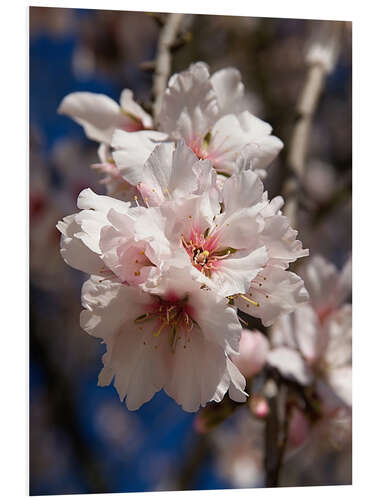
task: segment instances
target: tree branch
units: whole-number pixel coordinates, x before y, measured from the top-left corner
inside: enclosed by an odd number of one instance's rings
[[[171,51],[177,39],[184,14],[177,13],[169,14],[164,26],[162,28],[158,44],[154,75],[152,92],[154,100],[153,111],[154,118],[157,122],[160,113],[162,97],[171,71]]]
[[[265,392],[268,397],[269,412],[265,424],[265,448],[264,463],[266,479],[266,487],[277,487],[279,483],[279,478],[283,459],[288,438],[290,410],[290,405],[288,405],[288,386],[283,384],[278,384],[270,377],[266,384]]]
[[[320,33],[320,39],[312,43],[306,57],[306,60],[309,67],[304,85],[297,106],[297,118],[290,142],[289,153],[287,157],[287,165],[291,174],[285,183],[283,190],[283,196],[287,201],[285,207],[285,213],[289,218],[293,225],[297,225],[297,216],[298,194],[300,183],[302,180],[306,163],[306,159],[312,122],[317,106],[327,75],[333,68],[337,54],[338,46],[339,24],[332,25],[328,24],[323,26],[323,32]]]

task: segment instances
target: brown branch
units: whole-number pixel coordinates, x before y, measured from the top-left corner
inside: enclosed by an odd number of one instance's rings
[[[178,13],[173,13],[168,15],[168,17],[161,31],[157,50],[157,54],[155,62],[155,68],[152,92],[154,100],[153,109],[154,120],[157,121],[161,108],[162,97],[167,84],[171,69],[171,51],[177,39],[184,14]]]
[[[288,386],[283,384],[276,384],[275,380],[271,377],[267,380],[265,391],[268,396],[269,413],[266,419],[265,428],[265,446],[264,463],[266,479],[266,487],[277,487],[279,484],[279,478],[288,437],[290,413],[290,405],[288,405]]]

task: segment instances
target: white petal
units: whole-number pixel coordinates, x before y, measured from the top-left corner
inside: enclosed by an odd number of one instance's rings
[[[94,210],[106,214],[112,208],[122,213],[126,213],[130,207],[130,203],[121,201],[111,197],[103,195],[98,195],[91,190],[92,189],[87,188],[82,191],[79,195],[77,201],[77,205],[79,209],[86,210]]]
[[[223,115],[236,112],[243,111],[244,101],[244,86],[241,80],[241,74],[236,68],[225,68],[214,73],[211,77],[211,81],[219,104],[220,114]]]
[[[81,239],[76,236],[81,232],[81,228],[75,220],[76,215],[74,214],[64,218],[64,219],[57,224],[57,227],[62,234],[61,238],[60,251],[65,262],[69,265],[74,268],[90,274],[98,274],[103,265],[102,261],[98,255],[85,245]]]
[[[250,171],[244,171],[237,175],[234,175],[228,179],[223,186],[223,197],[225,208],[225,213],[229,213],[246,208],[256,206],[263,201],[263,190],[264,192],[263,184],[257,175],[254,172]]]
[[[246,153],[252,169],[264,169],[270,164],[280,151],[283,146],[282,142],[274,136],[270,135],[272,129],[269,125],[245,111],[239,115],[230,114],[223,117],[216,122],[212,130],[212,136],[208,149],[218,171],[222,171],[231,174],[236,173],[236,161],[239,154],[246,146]]]
[[[303,385],[309,385],[312,381],[313,377],[311,372],[301,356],[298,352],[286,347],[279,347],[269,352],[267,358],[267,362],[272,366],[278,369],[283,376],[296,381]]]
[[[319,320],[313,308],[308,304],[303,304],[294,312],[295,336],[299,350],[303,356],[309,363],[313,363],[320,359],[320,357],[327,344],[327,338],[323,331],[320,327]]]
[[[160,117],[161,129],[175,139],[183,138],[187,144],[198,137],[203,139],[213,123],[218,112],[218,106],[216,96],[209,78],[209,72],[207,66],[203,63],[197,63],[190,66],[189,70],[173,75],[170,79],[168,85],[163,97],[162,106]]]
[[[330,366],[336,368],[351,363],[352,355],[352,308],[350,304],[346,304],[329,316],[324,323],[323,327],[328,340],[328,344],[325,354],[325,362]]]
[[[228,394],[230,398],[234,401],[239,402],[245,402],[248,395],[245,391],[246,381],[244,377],[239,370],[231,360],[227,357],[227,368],[230,378],[230,382]]]
[[[261,242],[266,245],[269,255],[270,263],[284,267],[283,265],[293,262],[299,258],[309,254],[308,250],[302,248],[302,243],[296,239],[298,233],[291,228],[289,220],[287,217],[280,215],[275,215],[265,219],[265,225],[261,237]]]
[[[228,296],[247,292],[251,282],[265,265],[267,260],[267,253],[265,247],[261,247],[251,251],[238,251],[224,259],[220,263],[220,267],[212,273],[212,279],[216,285],[220,294],[224,296]]]
[[[270,326],[280,315],[292,312],[301,304],[305,303],[308,298],[308,294],[300,277],[295,274],[276,267],[267,266],[254,281],[246,295],[249,300],[245,300],[239,296],[235,300],[235,305],[248,314],[261,319],[264,326]]]
[[[128,89],[124,89],[121,94],[120,99],[120,105],[124,110],[140,120],[144,128],[151,128],[153,125],[152,117],[144,111],[142,107],[135,102],[133,98],[133,92]]]
[[[170,375],[170,360],[171,354],[168,342],[165,336],[155,340],[154,334],[155,330],[155,325],[151,322],[142,326],[142,330],[137,330],[131,326],[125,327],[119,331],[113,346],[111,358],[111,362],[115,375],[114,385],[118,391],[121,401],[126,394],[126,404],[129,410],[136,410],[143,404],[151,399],[157,391],[161,390],[168,379]]]
[[[352,366],[344,366],[330,371],[327,377],[327,382],[334,391],[339,398],[348,406],[352,406]]]
[[[201,333],[198,329],[194,328],[190,335],[190,342],[184,342],[182,337],[177,344],[176,351],[173,357],[173,364],[172,369],[165,386],[165,392],[176,400],[177,403],[181,405],[185,411],[193,412],[198,410],[200,406],[205,406],[207,402],[214,400],[218,401],[222,399],[228,387],[228,382],[223,381],[224,376],[227,367],[225,354],[222,348],[213,342],[209,342]]]
[[[113,135],[112,140],[112,146],[115,150],[112,154],[120,173],[125,180],[134,186],[143,180],[143,167],[147,159],[154,149],[156,145],[165,140],[166,135],[162,133],[154,131],[124,132],[126,131],[116,130]]]
[[[338,272],[334,265],[319,255],[316,255],[307,261],[301,273],[305,282],[306,286],[309,291],[312,303],[316,309],[331,305],[330,301],[333,291],[337,285]]]
[[[91,139],[109,144],[115,128],[121,128],[121,124],[125,119],[121,112],[120,107],[116,102],[107,96],[102,94],[97,94],[89,92],[75,92],[66,96],[61,103],[58,110],[59,113],[67,115],[83,126],[87,136]]]

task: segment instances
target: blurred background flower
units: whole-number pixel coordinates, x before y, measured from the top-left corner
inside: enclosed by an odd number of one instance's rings
[[[116,396],[113,387],[100,388],[96,386],[103,347],[81,331],[79,326],[80,288],[85,276],[65,265],[59,254],[59,235],[55,225],[59,219],[75,211],[76,198],[81,189],[89,187],[98,193],[106,192],[99,176],[89,165],[98,163],[97,144],[88,140],[79,125],[56,112],[64,96],[74,91],[102,92],[118,102],[123,87],[133,89],[137,102],[148,107],[151,97],[152,73],[142,69],[141,65],[155,56],[159,31],[157,16],[141,12],[128,12],[30,7],[30,491],[32,495],[220,488],[264,486],[263,449],[264,420],[245,404],[218,426],[207,426],[201,413],[196,416],[185,412],[162,392],[136,412],[129,412]],[[351,250],[351,23],[204,15],[188,15],[183,19],[188,41],[173,53],[173,71],[183,71],[193,62],[203,60],[209,64],[212,72],[227,66],[239,68],[248,93],[246,97],[252,112],[272,124],[276,136],[284,142],[285,148],[271,166],[265,185],[271,197],[280,194],[286,173],[285,162],[296,115],[296,106],[308,69],[306,51],[311,41],[321,36],[322,28],[341,31],[335,65],[327,77],[312,125],[305,173],[299,188],[302,194],[298,215],[299,236],[312,255],[319,253],[341,269]],[[311,431],[309,422],[295,410],[292,416],[287,451],[280,484],[287,486],[335,484],[351,483],[351,420],[339,413],[333,422],[319,424]],[[249,373],[255,394],[262,374]],[[266,333],[261,323],[254,319],[247,327]],[[222,412],[226,415],[233,411],[224,400]],[[321,48],[314,51],[310,57],[322,57]],[[257,409],[261,408],[262,399],[257,399]]]

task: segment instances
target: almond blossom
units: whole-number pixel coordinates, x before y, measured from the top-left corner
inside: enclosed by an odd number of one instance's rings
[[[352,312],[351,305],[345,302],[351,292],[351,260],[348,261],[341,272],[320,256],[315,256],[305,267],[301,273],[304,277],[305,283],[311,297],[310,304],[303,305],[291,315],[281,317],[274,326],[272,338],[273,349],[268,356],[268,363],[276,367],[284,376],[294,379],[304,385],[309,385],[315,380],[318,393],[322,399],[325,407],[334,409],[340,406],[351,406],[351,383],[352,369],[351,364]]]
[[[113,157],[120,172],[129,183],[129,170],[141,170],[146,158],[152,151],[156,141],[162,142],[183,140],[199,159],[209,159],[219,175],[217,181],[222,183],[225,177],[249,168],[253,169],[264,178],[266,168],[278,154],[283,145],[279,139],[271,135],[272,129],[270,125],[251,114],[246,108],[244,89],[240,73],[235,68],[226,68],[215,73],[210,77],[208,66],[200,62],[191,65],[188,70],[172,76],[163,97],[158,135],[147,130],[133,133],[116,131],[113,137],[112,146],[116,152]]]
[[[111,142],[112,136],[115,129],[125,130],[131,132],[152,128],[153,122],[152,117],[141,108],[133,99],[133,92],[128,89],[124,89],[121,94],[119,104],[109,97],[103,94],[98,94],[90,92],[74,92],[66,96],[62,101],[58,109],[59,114],[68,115],[84,128],[87,137],[95,141],[109,145]]]
[[[94,193],[89,189],[82,191],[77,202],[80,212],[64,218],[57,226],[61,233],[61,253],[67,264],[92,275],[82,291],[83,306],[93,314],[82,316],[90,319],[82,323],[84,328],[92,334],[91,324],[104,326],[93,334],[104,339],[107,349],[100,383],[110,383],[113,376],[121,398],[128,393],[128,408],[137,408],[162,388],[187,410],[192,411],[212,400],[219,401],[228,390],[231,397],[244,399],[244,379],[230,358],[237,355],[241,330],[235,307],[237,300],[249,304],[262,316],[269,306],[249,298],[247,291],[258,285],[259,274],[268,273],[272,287],[268,290],[273,316],[284,311],[283,300],[294,306],[306,299],[302,280],[295,275],[299,293],[279,285],[277,273],[290,273],[284,269],[288,263],[305,254],[285,218],[279,214],[280,199],[269,201],[259,176],[251,170],[246,170],[226,180],[220,193],[216,183],[216,172],[209,160],[200,160],[182,141],[157,145],[141,170],[128,170],[139,193],[134,204]],[[148,334],[143,340],[148,346],[154,337],[166,339],[160,348],[161,360],[153,361],[146,356],[144,363],[158,373],[151,382],[151,373],[141,374],[143,363],[136,369],[128,360],[128,356],[137,357],[140,335],[138,323]],[[117,333],[123,321],[130,341],[125,349],[117,341]],[[200,378],[207,378],[202,359],[212,372],[210,389],[202,387],[200,393],[196,393],[196,384],[206,384]],[[128,370],[136,370],[146,387],[136,388],[130,384]],[[190,341],[197,351],[186,350],[189,355],[180,356]],[[195,373],[196,381],[190,383],[186,380]],[[176,347],[181,336],[184,347]],[[151,346],[160,349],[157,339]],[[198,362],[198,350],[203,358]],[[276,229],[271,228],[274,217]],[[195,340],[191,340],[190,330]]]
[[[153,118],[147,113],[134,101],[132,91],[124,88],[120,97],[120,105],[106,95],[87,92],[75,92],[66,96],[61,103],[58,110],[59,113],[69,116],[83,127],[87,137],[100,143],[98,150],[99,162],[91,166],[96,170],[105,175],[101,182],[106,185],[107,193],[118,198],[128,201],[135,195],[135,188],[127,183],[123,178],[112,157],[110,145],[115,130],[131,133],[153,128]],[[165,135],[150,131],[148,137],[160,141],[164,139]],[[143,157],[144,162],[152,150],[146,151]]]
[[[244,88],[240,73],[235,68],[225,68],[215,73],[210,77],[208,66],[204,63],[200,62],[191,65],[188,70],[176,74],[171,77],[164,95],[159,119],[161,130],[167,133],[171,139],[184,139],[186,143],[196,154],[199,158],[211,160],[218,172],[230,175],[235,172],[235,164],[238,154],[247,145],[253,168],[262,169],[268,166],[282,148],[282,142],[277,138],[271,135],[272,129],[270,125],[251,114],[245,107]]]
[[[113,280],[105,280],[93,275],[84,285],[82,291],[82,302],[85,309],[81,315],[81,326],[91,335],[103,339],[108,351],[103,356],[104,366],[99,376],[99,386],[109,385],[112,379],[122,401],[126,395],[127,408],[135,410],[151,399],[156,392],[162,389],[187,411],[195,411],[210,401],[220,402],[227,391],[232,399],[243,402],[246,398],[245,380],[230,359],[229,354],[237,352],[241,328],[235,312],[224,300],[208,290],[202,290],[201,284],[194,279],[186,269],[170,268],[164,275],[158,287],[154,289],[152,294],[144,292],[138,287],[127,286]]]
[[[296,238],[297,232],[292,229],[287,218],[281,214],[279,209],[283,203],[280,197],[269,201],[259,176],[250,170],[243,170],[225,181],[220,193],[216,186],[216,173],[209,160],[199,160],[183,142],[178,141],[176,148],[170,143],[157,145],[143,168],[128,169],[126,179],[137,187],[145,202],[150,206],[160,206],[161,211],[169,220],[167,237],[173,246],[185,249],[194,267],[203,274],[222,295],[232,297],[236,306],[262,320],[267,327],[282,313],[290,312],[307,300],[307,293],[300,278],[287,270],[288,264],[309,253]]]

